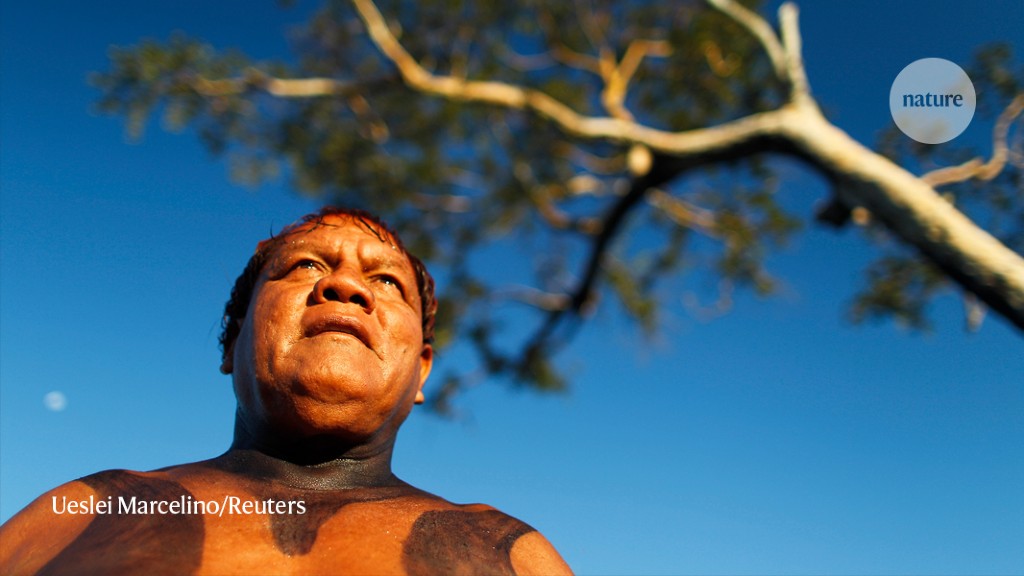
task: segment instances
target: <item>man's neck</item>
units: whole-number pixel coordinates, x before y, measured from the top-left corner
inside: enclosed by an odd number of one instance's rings
[[[216,459],[221,468],[256,480],[269,481],[300,489],[323,490],[393,486],[405,484],[392,473],[391,466],[394,438],[389,438],[382,442],[348,446],[336,439],[322,438],[310,438],[289,442],[276,437],[254,433],[236,419],[234,442],[228,452]]]

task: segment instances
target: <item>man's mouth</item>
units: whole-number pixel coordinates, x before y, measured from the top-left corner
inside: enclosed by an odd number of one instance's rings
[[[351,316],[340,314],[325,314],[320,316],[308,324],[304,334],[307,338],[322,334],[333,333],[337,333],[350,335],[358,339],[368,348],[373,349],[370,340],[369,335],[363,324]]]

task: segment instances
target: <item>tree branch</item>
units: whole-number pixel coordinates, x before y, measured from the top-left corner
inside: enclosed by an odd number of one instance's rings
[[[493,298],[500,300],[505,299],[510,299],[537,308],[550,312],[564,309],[570,304],[567,295],[547,292],[528,286],[513,286],[501,290],[497,290],[492,294]]]
[[[627,216],[649,191],[677,177],[689,167],[673,158],[658,157],[651,168],[646,174],[633,179],[628,192],[619,198],[602,219],[602,225],[599,233],[594,239],[580,279],[576,286],[568,295],[568,304],[564,307],[550,312],[523,349],[522,362],[526,362],[537,355],[541,349],[551,347],[551,339],[559,325],[568,315],[576,317],[583,313],[592,299],[598,278],[607,258],[612,242],[624,225]]]
[[[785,109],[753,115],[715,127],[681,132],[670,132],[649,127],[635,122],[615,118],[583,116],[560,101],[540,91],[502,82],[488,81],[469,81],[448,76],[433,75],[422,67],[400,44],[391,32],[379,11],[371,0],[352,0],[365,24],[371,39],[386,57],[394,63],[403,79],[411,88],[424,93],[456,100],[490,104],[511,109],[527,109],[554,123],[567,133],[587,139],[605,139],[646,145],[653,150],[676,156],[708,154],[748,143],[755,138],[778,135],[786,123],[792,120]]]
[[[740,66],[740,62],[738,58],[726,58],[717,44],[710,40],[706,40],[701,45],[701,50],[709,67],[713,73],[720,77],[727,77],[733,74]]]
[[[587,151],[573,144],[565,142],[566,143],[555,143],[562,155],[568,157],[570,161],[581,166],[587,171],[596,174],[602,174],[606,175],[621,172],[626,166],[626,154],[621,153],[610,157],[600,156]]]
[[[788,79],[788,65],[786,52],[775,32],[768,23],[757,14],[749,10],[737,2],[730,0],[706,0],[709,4],[731,18],[751,33],[758,40],[765,50],[778,78],[785,81]]]
[[[656,56],[667,56],[671,51],[669,45],[665,41],[647,40],[634,40],[629,45],[621,61],[608,72],[602,74],[606,85],[602,93],[602,102],[607,110],[613,117],[630,121],[634,119],[632,114],[625,107],[625,102],[628,86],[644,57],[649,55]]]
[[[602,224],[595,218],[580,217],[576,219],[558,208],[552,200],[549,190],[550,186],[529,186],[530,191],[529,195],[541,217],[553,228],[561,230],[571,230],[587,235],[594,235],[600,232]]]
[[[785,2],[780,7],[778,12],[782,37],[785,52],[786,78],[790,86],[790,98],[792,102],[798,99],[809,98],[809,87],[803,62],[802,53],[802,41],[798,21],[798,9],[796,5],[790,2]]]
[[[799,155],[835,182],[834,192],[841,203],[853,209],[865,209],[895,235],[918,250],[924,257],[1020,329],[1024,330],[1024,259],[974,223],[938,194],[925,182],[884,157],[871,151],[828,122],[816,108],[801,107],[799,115],[789,127],[787,138],[797,149]]]
[[[356,94],[374,85],[392,83],[397,79],[393,77],[381,78],[368,81],[351,82],[328,78],[308,78],[286,79],[272,77],[258,70],[249,69],[242,77],[212,80],[202,77],[194,77],[187,80],[188,85],[199,94],[204,96],[213,97],[238,95],[254,89],[263,91],[272,96],[283,98],[305,98]]]
[[[561,44],[557,44],[551,47],[551,53],[555,60],[569,67],[593,73],[600,76],[602,67],[598,58],[577,52]]]
[[[806,99],[809,95],[809,88],[802,60],[802,49],[798,23],[798,10],[795,4],[787,1],[781,5],[778,11],[781,31],[781,39],[763,18],[733,0],[706,0],[710,5],[724,13],[750,32],[761,44],[769,58],[777,78],[789,87],[789,98],[791,102],[800,99]]]
[[[695,206],[660,189],[656,188],[650,191],[647,200],[649,204],[663,212],[679,225],[688,228],[697,230],[706,235],[713,238],[719,237],[716,220],[713,212],[709,210]]]
[[[1024,92],[1016,96],[1000,115],[993,130],[993,155],[987,163],[980,156],[960,165],[938,169],[920,176],[922,180],[933,187],[960,182],[975,178],[985,181],[993,180],[1004,168],[1009,158],[1008,138],[1010,126],[1024,111]]]
[[[784,152],[801,158],[831,178],[839,201],[852,209],[863,208],[905,242],[917,248],[923,256],[1019,328],[1024,330],[1024,259],[984,231],[939,196],[929,184],[858,143],[826,120],[805,88],[795,7],[780,10],[786,39],[785,49],[764,21],[731,0],[707,0],[734,18],[761,40],[776,70],[790,84],[790,102],[776,110],[755,114],[713,127],[677,132],[664,131],[622,119],[584,116],[543,92],[500,82],[473,81],[434,75],[426,71],[396,40],[371,0],[352,0],[374,43],[393,62],[407,85],[415,90],[440,97],[532,111],[569,134],[586,139],[600,139],[646,146],[651,151],[674,157],[680,165],[690,167],[771,152]],[[578,311],[586,301],[607,245],[626,213],[654,182],[649,175],[634,180],[634,187],[614,206],[596,243],[579,289],[573,296],[572,310]],[[557,324],[562,314],[555,314],[538,333],[534,343],[541,342]]]

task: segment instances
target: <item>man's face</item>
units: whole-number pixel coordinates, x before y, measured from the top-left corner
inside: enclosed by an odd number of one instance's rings
[[[432,348],[423,342],[420,301],[415,274],[408,257],[382,232],[384,240],[359,221],[345,215],[334,215],[291,233],[269,258],[255,287],[246,318],[222,369],[232,373],[241,416],[247,425],[266,427],[288,439],[322,435],[342,436],[354,441],[365,441],[381,430],[396,431],[415,402],[423,402],[422,389],[432,363]]]

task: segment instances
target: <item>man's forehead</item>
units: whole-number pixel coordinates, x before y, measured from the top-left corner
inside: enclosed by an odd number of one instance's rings
[[[387,263],[412,268],[410,259],[393,235],[375,223],[358,217],[345,214],[331,214],[310,222],[306,222],[285,231],[277,237],[263,241],[258,251],[264,243],[275,242],[272,257],[293,250],[315,245],[324,244],[328,247],[341,246],[349,242],[360,242],[360,248],[372,251],[373,259]],[[384,250],[373,250],[378,246]]]
[[[342,215],[328,215],[314,221],[305,223],[288,232],[289,239],[297,242],[310,235],[325,237],[351,237],[360,239],[364,236],[370,236],[395,251],[400,251],[395,239],[389,232],[373,222],[358,217],[340,214]]]

